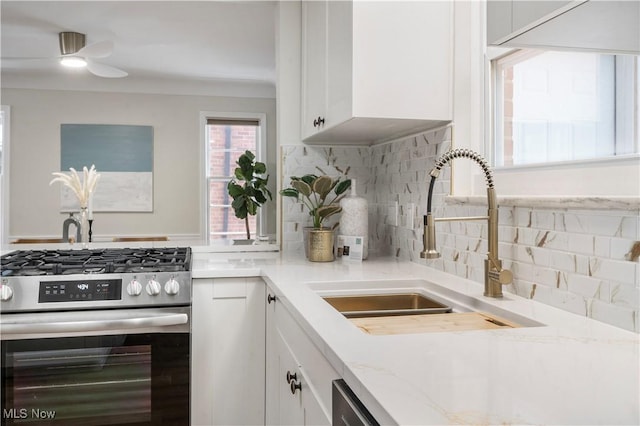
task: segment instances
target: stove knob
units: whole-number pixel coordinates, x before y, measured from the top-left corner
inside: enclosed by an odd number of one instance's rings
[[[164,288],[165,292],[169,295],[174,295],[178,294],[179,290],[179,282],[173,278],[171,278],[165,283]]]
[[[127,286],[127,293],[131,296],[138,296],[141,294],[142,290],[142,286],[140,282],[135,279],[133,279]]]
[[[153,279],[152,279],[150,280],[149,280],[146,287],[146,291],[150,296],[154,296],[158,295],[161,291],[161,286],[159,282]]]
[[[7,285],[3,284],[1,285],[0,286],[0,300],[3,301],[8,301],[12,298],[13,294],[13,290]]]

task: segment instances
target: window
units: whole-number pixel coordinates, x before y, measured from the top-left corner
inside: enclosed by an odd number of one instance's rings
[[[495,133],[494,166],[515,166],[594,159],[638,153],[639,92],[638,57],[580,52],[561,52],[524,49],[493,61],[495,81]]]
[[[247,149],[256,155],[257,161],[263,161],[264,117],[258,114],[253,117],[242,117],[237,114],[229,114],[221,118],[214,118],[208,117],[204,120],[205,130],[206,173],[207,189],[207,222],[206,226],[209,240],[230,238],[242,239],[246,238],[245,224],[244,220],[236,218],[231,205],[232,200],[227,191],[227,185],[233,176],[237,160]],[[258,215],[249,217],[250,228],[252,237],[261,233],[261,208]]]

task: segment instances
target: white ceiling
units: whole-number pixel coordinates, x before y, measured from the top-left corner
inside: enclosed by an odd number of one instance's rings
[[[1,58],[52,58],[48,60],[26,60],[4,59],[0,62],[2,70],[2,87],[43,88],[74,90],[98,90],[196,94],[238,95],[272,97],[275,92],[275,1],[24,1],[1,0],[0,4]],[[56,59],[60,54],[58,32],[72,31],[86,34],[87,44],[110,39],[114,42],[113,55],[97,61],[128,71],[129,76],[118,79],[110,79],[93,76],[86,70],[70,70],[61,66]]]

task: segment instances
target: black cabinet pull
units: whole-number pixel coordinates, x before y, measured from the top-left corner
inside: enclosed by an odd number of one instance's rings
[[[319,127],[325,123],[325,119],[324,118],[319,116],[318,118],[313,121],[314,128],[315,127]]]
[[[290,386],[292,394],[295,395],[297,389],[301,391],[301,383],[299,382],[291,381]]]
[[[272,303],[270,302],[275,302],[276,300],[276,296],[269,294],[268,293],[267,300],[268,304]]]
[[[293,381],[297,380],[297,373],[293,373],[293,374],[289,371],[287,371],[286,379],[287,383],[291,383]]]

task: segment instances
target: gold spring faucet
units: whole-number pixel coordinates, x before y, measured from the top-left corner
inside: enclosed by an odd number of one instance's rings
[[[431,178],[428,195],[427,213],[424,217],[423,250],[420,254],[421,258],[429,259],[440,258],[440,253],[436,250],[435,235],[435,222],[448,221],[488,220],[488,249],[487,258],[484,262],[485,269],[484,296],[499,298],[503,296],[502,286],[512,282],[513,276],[511,271],[502,268],[502,263],[498,255],[498,211],[497,198],[494,187],[492,174],[485,160],[476,152],[466,149],[454,149],[447,152],[437,159],[434,167],[430,173]],[[487,186],[488,211],[487,216],[456,217],[442,218],[434,218],[431,212],[431,204],[434,184],[443,166],[455,158],[467,158],[476,162],[482,169],[485,175]]]

